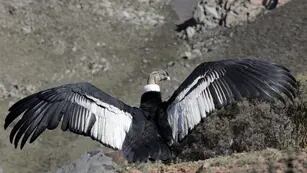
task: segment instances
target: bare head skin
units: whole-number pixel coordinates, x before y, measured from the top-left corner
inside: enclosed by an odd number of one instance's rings
[[[150,74],[147,81],[147,84],[158,84],[162,81],[166,80],[170,80],[169,74],[166,71],[162,70],[158,70],[160,71],[155,71],[151,73]]]

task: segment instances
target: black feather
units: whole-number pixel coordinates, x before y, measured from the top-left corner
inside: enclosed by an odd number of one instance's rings
[[[260,90],[261,88],[262,95],[264,98],[269,97],[266,99],[274,101],[272,100],[275,98],[276,98],[282,101],[284,101],[283,97],[280,94],[276,88],[269,84],[270,79],[265,76],[264,76],[256,70],[252,68],[247,68],[246,70],[246,74],[253,84],[259,87]]]
[[[22,136],[26,131],[29,127],[31,123],[35,123],[35,120],[39,118],[41,119],[43,116],[44,115],[40,113],[43,112],[47,104],[48,103],[45,103],[40,106],[42,107],[38,107],[37,109],[34,108],[27,112],[22,119],[24,119],[24,121],[23,125],[19,128],[18,132],[15,137],[14,142],[16,148],[18,144],[18,143]],[[36,123],[35,126],[37,125]]]
[[[92,127],[93,127],[96,121],[96,117],[92,114],[90,116],[89,124],[88,128],[87,128],[85,133],[88,135],[90,135]]]
[[[211,94],[213,99],[213,102],[216,108],[221,108],[222,106],[222,105],[219,101],[218,96],[218,92],[217,94],[214,88],[215,83],[214,85],[214,83],[210,85],[209,88]]]
[[[233,102],[234,101],[233,97],[234,97],[228,85],[223,78],[221,78],[218,80],[220,87],[220,89],[221,87],[223,91],[225,96],[225,100],[223,101],[225,101],[225,105],[227,105]]]
[[[49,130],[55,129],[58,125],[63,115],[63,109],[65,109],[66,103],[67,102],[62,101],[60,102],[56,102],[58,103],[54,104],[54,109],[56,109],[52,115],[51,113],[48,119],[47,118],[48,125],[49,126],[47,126]]]
[[[27,119],[31,117],[30,116],[34,113],[36,108],[37,108],[42,104],[44,103],[42,101],[40,102],[32,108],[27,110],[23,115],[21,119],[18,122],[13,128],[10,134],[10,141],[12,142],[14,137],[17,132],[22,126],[22,125],[30,119]]]
[[[63,108],[61,113],[63,116],[61,128],[64,132],[65,131],[68,129],[69,125],[70,118],[71,118],[67,112],[71,111],[70,110],[71,103],[69,102],[65,102],[65,107]]]
[[[229,75],[226,76],[231,80],[234,81],[235,85],[238,90],[236,91],[238,92],[244,97],[249,97],[253,94],[251,93],[257,92],[257,90],[254,85],[251,85],[250,80],[243,72],[243,75],[239,68],[232,68],[234,69],[229,69]]]
[[[21,150],[23,148],[26,142],[29,137],[37,127],[37,126],[41,126],[42,125],[41,121],[45,118],[46,118],[46,112],[48,112],[51,106],[49,105],[48,105],[44,107],[40,113],[38,113],[37,118],[33,120],[32,121],[30,125],[28,125],[28,129],[24,132],[24,135],[20,145]]]
[[[235,102],[233,101],[238,100],[242,98],[241,94],[240,94],[239,90],[233,80],[232,81],[229,77],[225,76],[225,77],[221,79],[226,81],[224,82],[228,85],[229,89],[231,92],[233,96],[233,98],[232,102]]]
[[[19,101],[10,108],[9,111],[10,111],[5,120],[5,124],[4,126],[5,130],[9,125],[10,124],[21,114],[27,109],[32,107],[40,102],[40,100],[32,95],[20,101]]]
[[[16,124],[11,131],[10,135],[9,139],[10,137],[10,142],[13,143],[13,140],[17,131],[18,131],[20,127],[24,122],[25,121],[19,120]]]
[[[35,97],[37,97],[37,94],[32,94],[34,95],[31,95],[27,97],[25,97],[25,98],[18,101],[13,105],[9,108],[9,111],[14,111],[12,110],[20,109],[20,106],[24,107],[24,105],[28,105],[32,103],[34,101],[39,99]]]

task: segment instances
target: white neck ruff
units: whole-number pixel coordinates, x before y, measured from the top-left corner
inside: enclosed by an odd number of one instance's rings
[[[144,86],[144,93],[147,92],[153,91],[156,92],[160,92],[160,86],[156,84],[148,84]]]

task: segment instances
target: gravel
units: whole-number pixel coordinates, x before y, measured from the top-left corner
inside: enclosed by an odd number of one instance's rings
[[[4,85],[3,83],[0,83],[0,99],[4,99],[11,98],[20,99],[31,93],[35,92],[36,90],[36,86],[31,84],[26,85],[20,84],[18,84],[15,80],[15,82]]]

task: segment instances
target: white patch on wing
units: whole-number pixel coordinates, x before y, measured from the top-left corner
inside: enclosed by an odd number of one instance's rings
[[[70,100],[75,103],[76,103],[86,109],[80,113],[78,119],[78,113],[74,115],[74,119],[73,126],[76,130],[85,132],[90,131],[90,136],[102,142],[103,143],[111,146],[118,149],[122,149],[122,146],[126,136],[126,134],[129,130],[132,123],[132,118],[131,114],[120,109],[112,105],[105,103],[94,97],[87,95],[86,94],[86,98],[81,96],[76,95]],[[95,116],[96,120],[90,130],[91,116]]]
[[[215,108],[212,94],[208,87],[211,84],[213,84],[213,87],[218,97],[219,102],[223,104],[223,98],[227,99],[220,86],[214,84],[213,82],[221,77],[218,73],[214,71],[212,73],[199,76],[188,86],[180,93],[177,96],[170,106],[169,106],[167,110],[168,118],[168,123],[170,124],[172,131],[172,135],[175,142],[177,142],[185,137],[188,133],[190,129],[191,129],[201,121],[201,119],[206,117],[208,113],[212,112]],[[190,90],[192,88],[202,79],[204,79],[204,81],[191,91]],[[224,71],[221,71],[222,75],[224,74]],[[190,91],[188,95],[186,94]]]
[[[196,84],[197,84],[197,83],[200,79],[204,78],[204,76],[200,76],[198,77],[188,86],[182,91],[180,92],[182,93],[179,93],[174,101],[174,102],[178,102],[183,99],[187,92]]]
[[[218,86],[214,83],[212,85],[214,89],[218,99],[219,103],[222,104],[223,103],[221,94],[219,88],[218,90]]]

